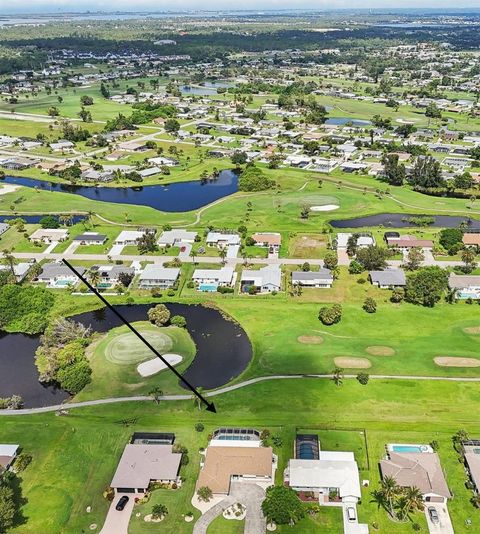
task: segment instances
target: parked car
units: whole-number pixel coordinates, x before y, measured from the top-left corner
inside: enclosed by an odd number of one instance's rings
[[[356,511],[354,507],[347,507],[346,511],[348,520],[349,522],[353,522],[356,521]]]
[[[428,513],[430,518],[432,522],[436,524],[439,523],[439,517],[437,511],[434,507],[429,507],[428,509]]]
[[[129,500],[129,497],[124,495],[119,500],[116,506],[116,510],[119,511],[123,511],[124,508]]]

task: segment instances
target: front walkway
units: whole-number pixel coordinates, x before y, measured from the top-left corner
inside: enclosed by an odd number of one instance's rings
[[[238,502],[242,504],[246,507],[246,516],[245,521],[244,534],[264,534],[266,530],[266,521],[261,509],[261,504],[265,497],[265,490],[256,484],[248,482],[231,482],[230,494],[200,517],[194,526],[193,534],[206,534],[210,523],[226,509],[233,504]]]

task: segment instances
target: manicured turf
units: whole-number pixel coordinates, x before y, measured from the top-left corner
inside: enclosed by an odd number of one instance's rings
[[[378,483],[377,463],[384,454],[386,443],[428,443],[435,438],[440,444],[439,452],[449,486],[456,497],[448,504],[456,533],[476,532],[480,527],[480,511],[469,503],[471,492],[465,488],[466,474],[451,446],[451,435],[463,427],[474,437],[480,437],[480,424],[476,416],[480,384],[401,381],[372,381],[365,387],[350,379],[338,388],[332,381],[306,380],[281,380],[259,384],[215,398],[218,414],[197,411],[192,401],[156,405],[152,402],[102,406],[71,410],[68,416],[60,417],[50,414],[1,419],[0,442],[21,444],[25,451],[33,455],[33,462],[22,475],[24,492],[28,501],[23,510],[29,521],[13,531],[17,534],[80,532],[94,522],[102,525],[108,505],[100,494],[110,481],[124,446],[133,431],[174,431],[178,441],[189,449],[190,463],[181,471],[186,480],[181,490],[154,492],[150,502],[137,508],[142,518],[132,520],[129,532],[133,534],[150,532],[143,518],[157,501],[167,505],[169,513],[161,528],[167,534],[190,534],[193,526],[185,522],[182,515],[193,510],[190,502],[199,467],[198,448],[206,445],[209,432],[220,426],[242,426],[270,429],[271,433],[281,437],[283,445],[274,449],[279,458],[277,482],[281,482],[283,470],[292,454],[296,429],[317,431],[324,450],[354,450],[361,469],[360,478],[370,480],[370,487],[363,489],[362,503],[359,507],[359,520],[365,522],[378,521],[382,532],[405,534],[412,532],[411,524],[392,523],[371,501],[370,493]],[[322,509],[317,522],[330,521],[334,528],[338,528],[333,512]],[[292,532],[307,533],[310,519],[299,524]],[[193,426],[200,420],[206,425],[203,433],[196,433]],[[412,518],[426,528],[423,515],[418,514]],[[46,493],[51,498],[47,515],[44,502]],[[467,518],[473,521],[470,529],[464,525]],[[84,512],[88,505],[93,506],[91,515]]]

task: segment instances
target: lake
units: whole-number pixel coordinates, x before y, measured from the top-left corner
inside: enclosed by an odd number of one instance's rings
[[[187,323],[187,328],[197,348],[196,357],[183,375],[193,386],[208,389],[217,388],[226,384],[246,369],[252,357],[252,348],[249,338],[241,326],[235,322],[224,317],[217,309],[196,305],[166,303],[172,315],[183,315]],[[65,392],[50,386],[44,386],[38,382],[38,372],[34,362],[35,351],[39,344],[39,336],[2,333],[0,337],[0,397],[6,397],[15,394],[21,395],[25,403],[25,407],[38,407],[59,404],[70,396]],[[103,308],[98,310],[73,316],[72,319],[92,328],[96,332],[106,332],[123,324],[120,320],[110,309]],[[147,311],[153,304],[116,306],[117,310],[130,322],[147,320]]]
[[[371,125],[371,121],[366,120],[354,119],[347,117],[336,117],[332,118],[328,118],[325,122],[325,124],[330,125],[337,125],[342,126],[351,123],[352,126],[357,127],[365,127]]]
[[[158,185],[123,187],[108,187],[80,186],[46,181],[27,177],[7,176],[1,181],[5,183],[15,184],[47,191],[52,191],[76,194],[92,200],[107,202],[147,206],[163,212],[185,212],[195,210],[238,191],[238,174],[231,170],[224,170],[219,173],[218,178],[205,180],[195,180],[165,185]]]
[[[476,228],[480,229],[480,221],[466,217],[457,216],[441,215],[432,216],[428,215],[423,215],[392,213],[374,215],[349,219],[335,220],[330,221],[331,226],[335,228],[355,228],[379,226],[396,228],[419,227],[409,221],[410,218],[427,217],[433,217],[434,223],[427,227],[456,228],[463,222],[467,222],[469,228]]]

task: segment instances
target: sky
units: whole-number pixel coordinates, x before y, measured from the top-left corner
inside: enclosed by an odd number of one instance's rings
[[[228,0],[178,0],[174,3],[169,0],[114,0],[62,0],[0,0],[0,13],[48,13],[94,11],[142,11],[183,10],[203,10],[232,9],[232,3]],[[339,0],[242,0],[242,2],[235,5],[240,9],[256,10],[269,9],[309,9],[324,10],[340,8],[406,8],[410,7],[417,8],[480,8],[480,0]]]

